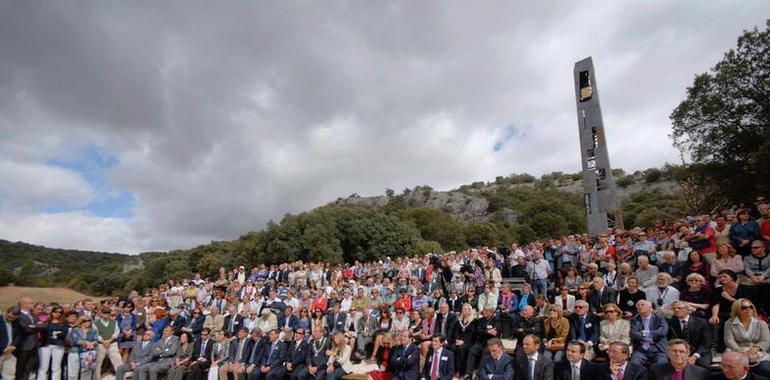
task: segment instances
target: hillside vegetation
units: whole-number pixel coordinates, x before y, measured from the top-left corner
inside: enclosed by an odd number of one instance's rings
[[[189,278],[195,272],[211,277],[220,266],[249,265],[305,260],[333,262],[351,262],[462,249],[469,246],[501,245],[585,231],[585,217],[579,176],[575,174],[551,173],[538,178],[525,174],[516,174],[486,183],[478,182],[449,191],[435,191],[428,186],[418,186],[398,194],[388,189],[385,195],[365,198],[355,194],[310,211],[294,215],[287,214],[278,222],[269,222],[264,229],[245,233],[235,241],[217,241],[189,249],[166,252],[147,252],[134,256],[112,253],[54,249],[23,243],[0,240],[0,250],[4,263],[0,271],[0,285],[12,283],[24,286],[65,286],[88,294],[105,295],[154,286],[169,279]],[[627,227],[650,224],[656,220],[680,216],[685,206],[672,177],[674,171],[654,169],[654,175],[647,171],[627,175],[620,170],[616,174],[628,183],[618,193],[624,201],[624,218]]]

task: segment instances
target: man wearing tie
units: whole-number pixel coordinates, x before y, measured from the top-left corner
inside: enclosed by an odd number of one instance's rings
[[[269,332],[270,346],[264,353],[260,362],[260,367],[259,371],[254,370],[250,376],[250,380],[272,380],[281,379],[283,376],[283,366],[286,359],[286,344],[280,339],[280,333],[277,329]]]
[[[514,372],[513,365],[513,358],[504,353],[504,348],[502,342],[499,338],[492,338],[487,343],[487,348],[490,354],[481,362],[480,378],[484,380],[502,380],[513,379]]]
[[[283,378],[287,377],[292,380],[304,380],[307,376],[307,362],[309,354],[309,345],[305,339],[305,330],[302,328],[297,328],[293,335],[293,340],[292,344],[288,349]]]
[[[646,366],[653,363],[666,363],[668,360],[666,354],[666,346],[667,342],[666,337],[668,333],[668,325],[665,319],[659,315],[653,314],[652,304],[646,300],[641,300],[637,302],[637,309],[638,313],[631,321],[631,328],[630,335],[634,349],[634,351],[630,361],[635,364]]]
[[[443,348],[444,343],[445,341],[443,336],[434,336],[431,341],[432,349],[432,353],[429,354],[423,372],[423,379],[430,380],[452,380],[454,372],[454,356],[452,352]]]
[[[598,372],[610,380],[647,380],[647,371],[643,366],[629,362],[628,359],[630,355],[630,347],[624,342],[611,342],[607,351],[609,360],[600,367]]]
[[[437,323],[438,335],[441,335],[450,346],[451,347],[455,341],[455,325],[458,319],[456,315],[450,312],[450,305],[446,302],[441,302],[439,306],[439,312],[437,318]]]
[[[117,368],[115,376],[116,380],[122,380],[127,372],[133,372],[141,365],[146,364],[151,362],[153,357],[152,353],[154,346],[151,341],[154,334],[153,330],[150,329],[145,331],[143,335],[139,336],[134,342],[133,347],[126,363],[121,365]]]
[[[153,362],[139,366],[135,371],[135,379],[140,380],[149,377],[150,380],[156,380],[159,374],[165,373],[174,363],[176,354],[179,348],[179,337],[173,335],[173,327],[167,324],[162,331],[162,337],[154,343],[152,350]]]
[[[586,346],[585,352],[588,348],[592,349],[598,345],[601,331],[600,328],[600,320],[593,314],[588,312],[589,304],[582,300],[577,300],[575,303],[575,313],[569,316],[570,327],[569,336],[569,340],[578,340],[584,342]]]
[[[679,301],[675,301],[672,305],[674,316],[668,320],[669,329],[667,338],[670,340],[675,339],[682,339],[688,342],[691,348],[691,354],[688,360],[689,364],[696,365],[706,368],[710,368],[712,357],[711,352],[712,344],[711,329],[706,320],[695,316],[691,315],[692,308],[687,303]]]
[[[413,380],[417,378],[419,373],[418,369],[420,356],[418,348],[413,342],[409,330],[403,330],[399,336],[399,341],[400,345],[393,348],[390,355],[388,369],[392,371],[392,378],[400,380]]]
[[[193,380],[203,380],[206,372],[209,368],[211,364],[211,356],[214,343],[210,336],[211,332],[209,328],[202,328],[200,335],[200,339],[195,342],[193,353],[193,361],[190,366],[190,378]]]
[[[237,313],[237,304],[231,304],[228,308],[228,314],[224,318],[224,325],[227,332],[228,336],[235,336],[240,328],[243,327],[243,316]]]
[[[541,346],[541,338],[535,335],[529,334],[522,339],[522,350],[524,357],[519,360],[520,367],[518,371],[520,380],[553,380],[554,364],[552,360],[539,354]]]
[[[657,363],[650,366],[650,378],[665,380],[697,380],[708,379],[710,376],[710,370],[689,364],[688,359],[690,356],[690,347],[688,343],[681,339],[675,339],[668,341],[667,354],[670,362],[664,363]]]
[[[586,346],[582,341],[573,340],[567,343],[566,352],[566,360],[560,362],[556,364],[555,375],[555,380],[594,380],[600,377],[597,365],[583,359],[586,350]]]
[[[308,359],[307,372],[311,378],[319,380],[326,376],[326,370],[328,359],[326,352],[330,346],[330,340],[325,337],[325,331],[323,327],[315,326],[312,331],[313,339],[310,343],[310,350]],[[299,378],[305,378],[309,376],[305,375]],[[298,375],[303,375],[302,373],[298,373]]]
[[[33,305],[32,299],[28,297],[21,297],[18,303],[20,312],[13,324],[13,328],[15,337],[13,346],[15,347],[13,353],[16,357],[17,364],[16,369],[15,378],[25,380],[29,378],[31,368],[34,364],[38,346],[37,333],[42,330],[43,326],[38,324],[35,317],[31,312]]]
[[[246,363],[249,357],[250,349],[251,345],[248,336],[248,331],[244,328],[240,328],[237,332],[237,338],[230,342],[228,357],[227,362],[219,368],[219,380],[228,380],[228,373],[232,374],[234,378],[242,380],[246,378]]]

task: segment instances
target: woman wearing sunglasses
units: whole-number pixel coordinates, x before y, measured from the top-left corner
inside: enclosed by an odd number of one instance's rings
[[[732,351],[742,352],[747,355],[751,364],[756,365],[753,371],[754,373],[765,377],[770,376],[770,357],[767,352],[770,347],[770,332],[767,323],[758,319],[755,305],[749,300],[745,298],[740,298],[733,303],[730,315],[731,318],[726,323],[724,327],[724,339],[727,350]]]

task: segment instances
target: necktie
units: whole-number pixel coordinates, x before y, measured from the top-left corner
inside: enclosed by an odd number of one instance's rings
[[[583,317],[580,317],[581,324],[580,335],[580,339],[583,341],[587,341],[585,327],[585,316],[581,316]]]
[[[623,380],[624,378],[624,372],[622,368],[619,368],[616,376],[616,380]]]
[[[434,354],[431,372],[431,380],[437,380],[439,376],[438,371],[440,357],[438,349],[435,354]]]
[[[534,380],[534,376],[535,366],[536,362],[534,358],[529,358],[528,378],[528,380]]]
[[[572,369],[571,380],[579,380],[580,378],[580,372],[578,367],[577,364],[572,364]]]
[[[206,349],[205,348],[207,344],[207,340],[201,343],[200,352],[199,358],[205,358],[205,353]]]
[[[682,331],[686,336],[687,332],[687,320],[681,320],[681,329]]]

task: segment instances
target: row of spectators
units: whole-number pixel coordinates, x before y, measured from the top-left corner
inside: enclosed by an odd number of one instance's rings
[[[575,235],[507,247],[478,247],[459,252],[338,265],[300,262],[221,269],[216,277],[184,279],[123,297],[46,305],[24,298],[4,314],[5,328],[0,328],[2,378],[25,378],[34,372],[39,379],[101,377],[106,358],[119,379],[131,372],[135,378],[244,379],[339,379],[352,371],[355,363],[378,365],[368,376],[375,378],[443,378],[499,375],[516,379],[589,378],[594,374],[629,380],[636,371],[645,374],[672,371],[699,373],[711,367],[714,356],[734,362],[737,374],[747,361],[753,375],[770,375],[767,289],[770,272],[768,204],[760,202],[756,221],[747,211],[713,217],[705,215],[664,225],[626,231],[610,230],[595,237]],[[682,363],[671,361],[684,346],[687,352]]]

